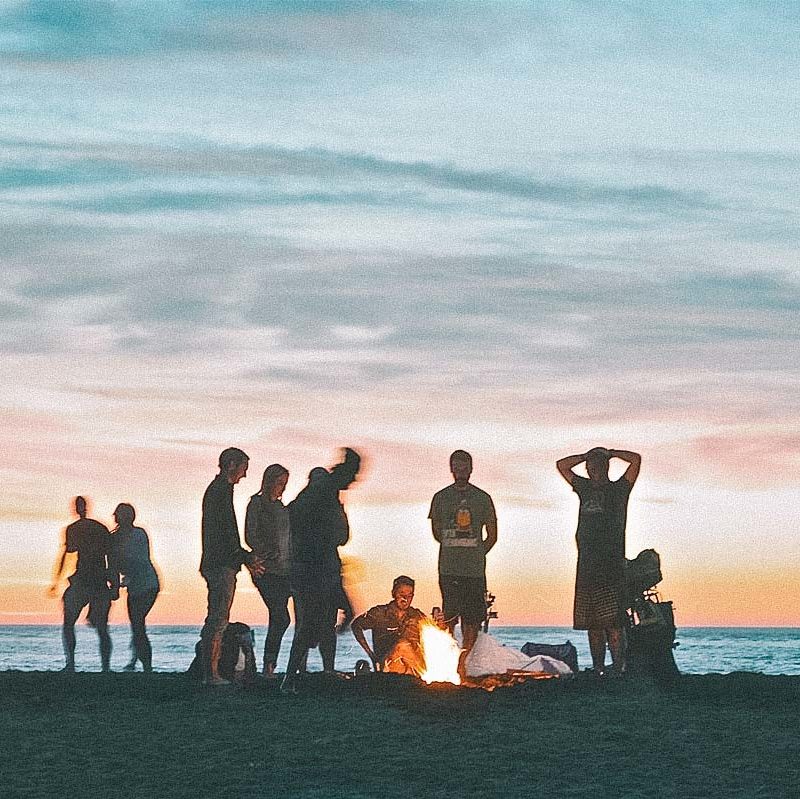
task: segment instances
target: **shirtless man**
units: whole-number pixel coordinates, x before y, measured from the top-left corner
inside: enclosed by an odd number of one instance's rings
[[[55,595],[66,565],[67,553],[77,553],[77,565],[75,571],[69,578],[69,585],[63,595],[63,621],[62,636],[66,663],[64,671],[75,672],[75,624],[83,609],[89,605],[88,621],[98,632],[102,671],[109,672],[112,644],[108,629],[108,619],[111,602],[119,598],[119,575],[109,561],[111,546],[111,536],[109,530],[100,522],[87,518],[87,502],[81,495],[74,499],[74,508],[78,519],[67,527],[54,574],[54,581],[50,588],[51,595]]]

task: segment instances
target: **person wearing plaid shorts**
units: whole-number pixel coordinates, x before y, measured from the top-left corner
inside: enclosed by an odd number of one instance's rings
[[[580,503],[576,539],[578,552],[573,621],[574,629],[587,630],[594,671],[601,675],[605,670],[606,645],[611,652],[614,671],[620,673],[625,670],[624,577],[625,551],[625,534],[628,498],[639,473],[641,456],[634,452],[596,447],[583,454],[568,456],[557,461],[558,471],[578,495]],[[612,458],[618,458],[628,463],[627,469],[619,480],[609,480],[609,463]],[[585,462],[588,478],[575,473],[574,468]]]

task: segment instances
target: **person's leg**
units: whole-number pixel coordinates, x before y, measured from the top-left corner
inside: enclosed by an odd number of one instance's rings
[[[440,591],[442,599],[442,611],[448,630],[452,636],[459,618],[460,608],[455,592],[457,591],[457,581],[452,577],[445,575],[440,575],[439,579]]]
[[[339,598],[337,592],[332,592],[326,599],[320,610],[319,639],[319,647],[324,671],[330,673],[334,671],[336,648],[336,626],[339,608],[338,604]]]
[[[145,672],[152,672],[152,648],[146,630],[146,616],[154,605],[158,591],[148,591],[143,593],[128,597],[128,608],[133,636],[134,653],[133,664],[138,659],[142,664]]]
[[[129,621],[131,628],[131,640],[130,644],[131,656],[129,661],[124,667],[124,671],[130,672],[135,671],[138,658],[136,650],[136,635],[134,623],[134,619],[137,612],[135,597],[128,592],[126,600],[126,605]]]
[[[78,589],[71,585],[65,591],[62,598],[63,610],[62,638],[66,664],[64,670],[68,672],[75,672],[75,649],[76,645],[75,630],[75,624],[88,600]]]
[[[620,673],[625,672],[626,662],[626,636],[624,627],[613,627],[605,630],[605,633],[610,651],[615,672]]]
[[[258,577],[252,576],[252,581],[263,601],[267,610],[267,631],[264,644],[264,648],[262,668],[262,672],[265,676],[269,674],[274,670],[269,667],[269,650],[270,636],[269,632],[273,619],[273,612],[271,608],[272,601],[270,597],[270,582],[273,576],[264,574]]]
[[[290,623],[288,605],[290,590],[288,578],[277,575],[264,575],[263,577],[255,579],[254,582],[268,610],[268,626],[264,648],[263,672],[266,676],[274,673],[276,667],[282,639]]]
[[[109,672],[112,644],[108,628],[108,618],[112,601],[106,591],[98,595],[93,596],[89,604],[89,612],[88,617],[90,622],[95,628],[98,633],[102,672]]]
[[[308,651],[309,643],[310,616],[313,612],[314,602],[311,593],[303,589],[296,588],[293,593],[295,616],[295,629],[284,679],[281,686],[281,692],[297,694],[297,685],[298,673],[304,670],[304,666]]]
[[[606,630],[594,628],[588,630],[588,635],[590,651],[592,659],[594,672],[602,673],[605,667],[606,639]]]
[[[218,669],[223,635],[228,623],[236,585],[236,570],[228,568],[221,568],[208,571],[204,576],[208,587],[208,605],[207,616],[201,634],[203,645],[204,679],[207,684],[216,685],[228,683],[220,677]]]
[[[273,580],[271,589],[269,593],[269,620],[264,657],[265,670],[270,673],[274,673],[277,663],[283,637],[290,624],[290,616],[288,606],[290,595],[290,590],[288,578],[276,576]]]
[[[462,650],[459,660],[459,673],[463,680],[466,676],[466,661],[477,640],[481,625],[485,618],[486,609],[485,596],[485,579],[472,577],[459,579],[460,590],[459,601],[461,614]]]
[[[336,634],[343,634],[349,627],[354,617],[354,612],[351,601],[343,584],[342,579],[340,575],[339,583],[336,591],[337,597],[337,612],[334,621]],[[338,622],[338,611],[340,608],[343,612],[343,618],[340,624]]]

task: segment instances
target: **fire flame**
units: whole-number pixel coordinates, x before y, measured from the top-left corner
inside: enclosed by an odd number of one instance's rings
[[[425,667],[420,677],[428,684],[435,682],[448,682],[457,685],[461,685],[461,679],[458,673],[458,665],[461,652],[458,644],[448,631],[440,628],[431,622],[421,624],[420,635]]]

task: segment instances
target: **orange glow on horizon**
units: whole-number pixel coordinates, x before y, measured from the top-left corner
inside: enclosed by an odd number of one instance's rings
[[[666,579],[658,586],[662,599],[673,601],[677,627],[800,627],[800,586],[768,573],[734,574],[683,573]],[[547,607],[521,590],[517,579],[506,585],[498,581],[492,582],[492,589],[497,595],[498,620],[492,622],[492,627],[513,626],[547,626],[570,627],[573,591],[572,578],[546,580],[533,574],[529,583],[537,597],[548,596]],[[0,625],[61,624],[61,595],[64,583],[56,597],[47,596],[47,581],[0,584]],[[203,625],[206,599],[204,582],[198,573],[181,580],[170,580],[160,595],[147,621],[152,625]],[[258,627],[266,625],[266,609],[244,570],[240,576],[231,618]],[[360,612],[370,605],[388,600],[385,577],[382,572],[360,582],[355,611]],[[435,578],[418,581],[415,605],[424,609],[441,603]],[[124,593],[122,599],[113,605],[110,617],[111,624],[127,624]]]

